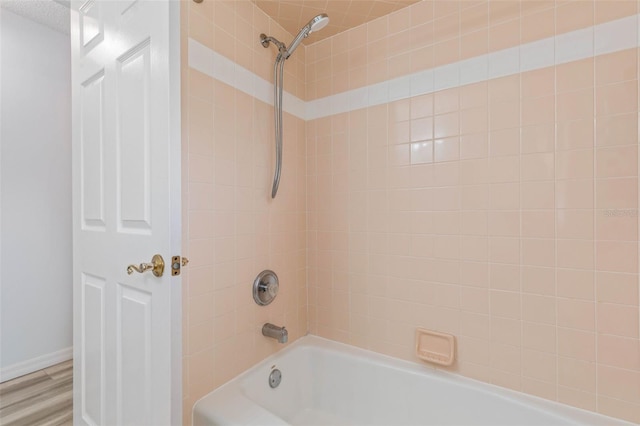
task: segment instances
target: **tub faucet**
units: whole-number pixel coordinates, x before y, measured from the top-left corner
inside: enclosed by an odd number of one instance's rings
[[[262,328],[262,334],[267,337],[275,338],[279,343],[287,343],[288,337],[288,332],[283,325],[283,327],[279,327],[274,325],[270,323],[265,323]]]

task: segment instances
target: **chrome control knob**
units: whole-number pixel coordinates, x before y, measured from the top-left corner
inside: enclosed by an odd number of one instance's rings
[[[264,306],[269,304],[274,300],[278,293],[279,289],[279,280],[275,272],[268,270],[264,270],[255,278],[253,285],[253,298],[258,305]]]

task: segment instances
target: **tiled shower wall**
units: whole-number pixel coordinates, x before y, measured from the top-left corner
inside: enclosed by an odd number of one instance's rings
[[[307,332],[305,185],[305,122],[288,114],[284,116],[285,141],[284,158],[285,163],[278,198],[270,199],[273,161],[273,107],[241,91],[192,68],[188,64],[188,37],[196,41],[266,80],[270,80],[276,49],[264,49],[259,43],[259,32],[266,32],[284,41],[293,38],[249,1],[205,1],[199,4],[189,0],[181,3],[182,26],[183,200],[183,252],[191,261],[183,271],[183,408],[184,424],[191,424],[191,409],[196,400],[283,346],[271,339],[262,338],[260,330],[265,321],[287,326],[290,343]],[[251,287],[255,276],[264,269],[275,269],[280,279],[280,295],[270,306],[260,307],[252,300]],[[286,66],[285,90],[301,97],[304,90],[304,49],[299,49]]]
[[[184,424],[190,424],[190,409],[196,400],[280,347],[259,334],[264,321],[287,325],[291,342],[307,331],[413,361],[414,328],[422,326],[458,335],[458,360],[453,372],[614,416],[640,421],[640,370],[637,257],[638,51],[634,48],[498,77],[387,102],[370,102],[371,106],[307,121],[285,114],[285,168],[280,193],[274,202],[268,198],[273,163],[272,106],[251,95],[251,79],[233,87],[188,66],[188,38],[270,82],[275,50],[262,48],[256,41],[261,31],[287,42],[293,38],[248,1],[205,1],[201,4],[183,1],[183,182],[184,252],[192,261],[184,271]],[[424,2],[305,48],[300,47],[286,65],[285,90],[308,103],[298,116],[319,117],[318,100],[439,66],[579,30],[638,13],[637,1],[549,2],[533,1]],[[279,272],[282,293],[271,307],[254,306],[249,290],[254,276],[265,267]]]
[[[416,326],[452,333],[458,337],[457,362],[450,370],[469,377],[640,423],[640,367],[638,271],[638,51],[635,47],[498,77],[394,101],[375,105],[307,121],[307,187],[309,332],[416,362],[413,343]],[[313,100],[481,55],[586,28],[638,13],[637,1],[540,2],[536,1],[426,1],[307,47],[307,101]]]

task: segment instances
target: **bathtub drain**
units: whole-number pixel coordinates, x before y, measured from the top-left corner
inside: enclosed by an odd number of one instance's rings
[[[270,374],[269,377],[269,384],[271,388],[275,388],[278,387],[281,381],[282,375],[280,370],[278,369],[273,369]]]

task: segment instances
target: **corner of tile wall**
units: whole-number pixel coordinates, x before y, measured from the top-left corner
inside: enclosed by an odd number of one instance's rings
[[[259,34],[265,31],[285,40],[293,38],[249,1],[205,1],[199,4],[191,1],[182,3],[183,89],[182,93],[183,131],[183,251],[190,259],[189,269],[183,276],[183,420],[190,425],[192,405],[201,397],[282,347],[261,335],[261,325],[267,321],[287,326],[290,343],[307,333],[305,192],[304,120],[288,114],[284,117],[285,137],[284,166],[280,192],[275,200],[270,199],[271,165],[273,157],[273,121],[272,106],[255,97],[255,86],[238,88],[235,83],[241,78],[270,80],[275,52],[259,44]],[[260,307],[253,302],[250,289],[256,275],[264,269],[276,270],[280,278],[280,293],[276,301],[267,307]],[[301,93],[300,58],[304,58],[304,49],[299,49],[297,59],[287,64],[287,90],[294,94]],[[222,64],[234,70],[229,78],[218,80],[207,74]],[[197,68],[188,66],[195,53],[188,48],[199,49],[200,54]]]

